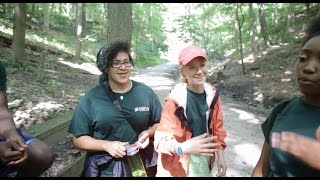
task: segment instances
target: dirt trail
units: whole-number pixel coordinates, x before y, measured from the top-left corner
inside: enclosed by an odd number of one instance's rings
[[[264,140],[260,125],[265,119],[265,117],[261,117],[249,112],[239,109],[239,104],[227,98],[222,96],[224,122],[227,133],[226,144],[227,142],[227,147],[225,151],[225,157],[228,168],[226,176],[229,177],[249,177],[259,157],[262,146]],[[167,63],[147,68],[133,73],[132,79],[142,82],[153,88],[159,97],[162,104],[163,104],[165,98],[177,81],[177,76],[171,74],[178,68],[178,65],[172,62]],[[212,173],[216,174],[218,170],[214,169]]]

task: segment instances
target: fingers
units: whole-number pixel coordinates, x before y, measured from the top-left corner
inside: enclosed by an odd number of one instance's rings
[[[226,175],[226,168],[221,167],[220,169],[219,167],[218,173],[216,175],[217,177],[221,177]]]
[[[17,165],[22,163],[26,160],[28,156],[26,155],[24,156],[20,159],[16,161],[14,161],[14,164]]]
[[[209,136],[208,138],[207,133],[204,133],[204,134],[197,136],[192,139],[196,140],[200,140],[201,143],[208,143],[217,139],[219,138],[216,136]]]
[[[138,141],[136,143],[140,149],[143,149],[147,147],[149,143],[149,138],[147,138],[144,142]]]
[[[126,150],[125,146],[129,144],[128,142],[124,142],[114,141],[116,142],[112,142],[111,146],[108,151],[108,153],[112,156],[116,158],[121,158],[125,156],[126,154]]]
[[[217,150],[216,148],[220,146],[220,143],[205,143],[207,144],[203,144],[202,143],[201,148],[208,149],[214,149],[215,151],[214,152],[218,151]]]

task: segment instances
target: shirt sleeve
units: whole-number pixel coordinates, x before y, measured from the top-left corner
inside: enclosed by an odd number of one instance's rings
[[[83,104],[82,101],[80,101],[75,110],[69,127],[68,132],[72,134],[76,137],[78,137],[84,135],[90,135],[90,137],[93,133],[91,126],[91,120],[84,109],[85,109]],[[84,100],[83,98],[82,100]]]
[[[161,114],[162,110],[162,107],[160,101],[158,97],[154,92],[153,90],[151,96],[152,97],[151,104],[151,115],[149,121],[149,127],[155,124],[155,123],[159,123],[160,121]]]
[[[270,133],[273,127],[275,120],[277,116],[285,107],[289,101],[283,101],[279,103],[272,109],[272,110],[268,117],[267,118],[261,125],[262,129],[265,139],[266,142],[270,142]]]

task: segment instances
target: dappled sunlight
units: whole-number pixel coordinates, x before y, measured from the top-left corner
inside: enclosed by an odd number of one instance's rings
[[[246,63],[253,63],[254,61],[253,55],[252,54],[248,56],[243,59],[243,62]],[[241,59],[237,62],[240,64],[241,64]]]
[[[250,123],[256,124],[260,124],[260,121],[256,118],[255,117],[252,113],[249,113],[245,111],[239,109],[231,108],[230,109],[230,110],[236,112],[238,115],[238,119],[241,120],[245,120]]]
[[[77,64],[72,62],[66,61],[62,61],[64,60],[59,59],[59,61],[57,61],[63,64],[67,65],[73,68],[80,69],[81,69],[90,73],[91,74],[96,75],[100,75],[101,73],[99,69],[98,69],[94,63],[87,63]]]
[[[291,80],[291,78],[282,78],[281,81],[284,82],[290,82]]]
[[[227,134],[225,141],[227,145],[226,149],[224,151],[226,162],[228,162],[227,166],[228,168],[226,176],[229,177],[244,177],[242,176],[250,177],[253,169],[259,159],[262,146],[264,139],[263,134],[261,128],[262,119],[265,119],[265,117],[260,117],[245,111],[236,108],[232,108],[233,105],[228,103],[224,103],[223,110],[223,114],[224,124]]]
[[[261,77],[262,75],[261,74],[251,73],[252,77],[262,78]]]
[[[42,113],[44,117],[50,116],[49,115],[49,113],[52,112],[62,110],[65,108],[64,105],[61,104],[54,101],[48,101],[46,102],[41,102],[33,106],[30,104],[31,107],[25,110],[16,110],[13,115],[13,119],[16,126],[16,127],[21,128],[22,124],[24,124],[28,123],[23,121],[30,120],[31,120],[35,118],[40,118],[34,115],[37,114]],[[40,121],[42,120],[38,119],[39,122],[42,122]],[[29,126],[32,125],[31,123]]]
[[[3,25],[0,25],[0,31],[7,34],[12,35],[13,35],[13,31],[11,27],[7,27]]]
[[[285,74],[290,75],[294,73],[290,70],[286,70],[285,73]]]
[[[258,90],[254,93],[255,97],[254,100],[258,101],[259,102],[263,102],[263,101],[265,98],[262,92],[260,91],[262,90]]]
[[[62,108],[63,106],[62,104],[58,104],[58,103],[51,101],[47,101],[49,102],[41,102],[39,103],[34,107],[31,109],[38,110],[44,109],[48,110],[51,109],[55,109]]]
[[[240,144],[233,147],[233,150],[237,155],[238,156],[245,161],[247,165],[249,165],[253,167],[255,166],[258,160],[258,158],[260,155],[261,151],[260,147],[254,144],[244,143],[242,144]],[[250,150],[250,156],[248,156],[248,150]]]

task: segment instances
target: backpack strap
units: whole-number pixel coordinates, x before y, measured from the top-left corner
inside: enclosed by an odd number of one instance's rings
[[[114,93],[111,89],[107,83],[107,80],[104,84],[103,82],[103,87],[107,96],[108,96],[117,109],[121,112],[122,112],[122,109],[120,104],[115,97]]]

